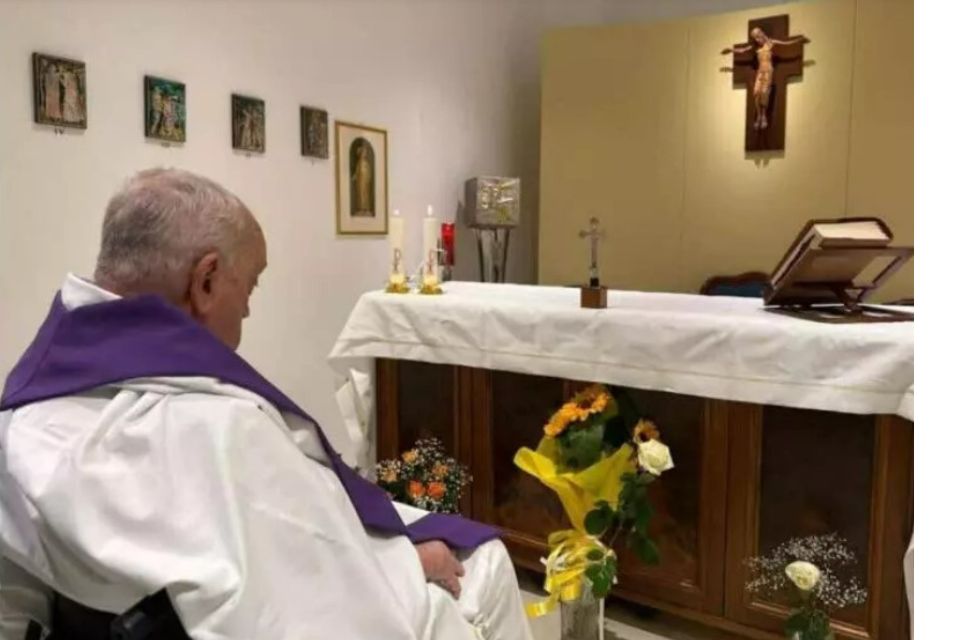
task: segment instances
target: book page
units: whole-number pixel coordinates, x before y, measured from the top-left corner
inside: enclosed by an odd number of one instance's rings
[[[821,238],[833,240],[842,239],[883,241],[889,239],[886,233],[876,221],[855,221],[857,222],[823,223],[815,225],[814,229]]]

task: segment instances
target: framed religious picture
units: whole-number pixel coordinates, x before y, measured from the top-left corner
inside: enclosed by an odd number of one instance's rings
[[[339,121],[335,125],[336,177],[336,199],[337,233],[343,235],[382,235],[387,233],[388,190],[387,159],[387,132],[381,129]]]
[[[233,148],[242,151],[261,153],[265,153],[265,104],[263,100],[253,97],[232,94],[232,142]]]
[[[300,106],[301,152],[303,156],[325,159],[329,158],[328,125],[328,116],[325,110],[303,106]]]
[[[186,138],[186,99],[185,84],[176,81],[149,76],[144,76],[144,129],[146,137],[164,141],[182,143]]]
[[[32,55],[34,92],[34,121],[39,124],[86,129],[87,125],[87,92],[84,62],[37,53]]]

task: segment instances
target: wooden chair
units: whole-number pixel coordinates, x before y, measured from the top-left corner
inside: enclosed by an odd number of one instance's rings
[[[713,276],[704,283],[700,290],[700,295],[721,296],[748,297],[762,298],[769,282],[769,275],[764,272],[756,271],[752,271],[730,276],[725,275]]]

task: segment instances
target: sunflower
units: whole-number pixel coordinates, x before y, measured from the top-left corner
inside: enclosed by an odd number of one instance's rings
[[[594,384],[577,393],[569,404],[574,405],[578,411],[579,421],[585,420],[591,415],[603,412],[607,407],[611,399],[610,394],[603,385]]]
[[[564,432],[571,424],[585,421],[592,415],[604,412],[612,399],[609,393],[602,385],[592,385],[578,393],[569,401],[560,407],[552,416],[544,428],[544,433],[549,437],[556,437]]]
[[[637,444],[651,440],[660,440],[660,434],[656,425],[651,420],[641,419],[634,428],[633,433],[633,441]]]

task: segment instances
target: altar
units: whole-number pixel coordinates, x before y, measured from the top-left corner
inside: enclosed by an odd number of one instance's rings
[[[340,393],[358,441],[375,429],[376,458],[393,457],[423,435],[435,435],[473,472],[474,482],[461,507],[467,516],[499,526],[516,564],[540,571],[547,533],[566,526],[555,495],[511,464],[516,450],[536,443],[550,414],[585,381],[627,386],[644,415],[656,422],[677,466],[654,487],[651,533],[661,548],[662,562],[651,568],[623,553],[617,595],[755,638],[778,638],[785,610],[779,603],[756,601],[746,592],[743,560],[796,536],[838,531],[858,555],[861,581],[869,587],[867,604],[844,612],[837,619],[838,638],[907,639],[909,622],[904,586],[903,559],[912,535],[913,323],[836,325],[814,323],[765,312],[757,299],[610,291],[607,310],[580,309],[578,289],[448,282],[443,296],[367,294],[359,299],[330,355],[331,365],[353,384]],[[365,396],[374,399],[373,420],[366,420]],[[365,387],[366,374],[374,374],[372,395]]]

